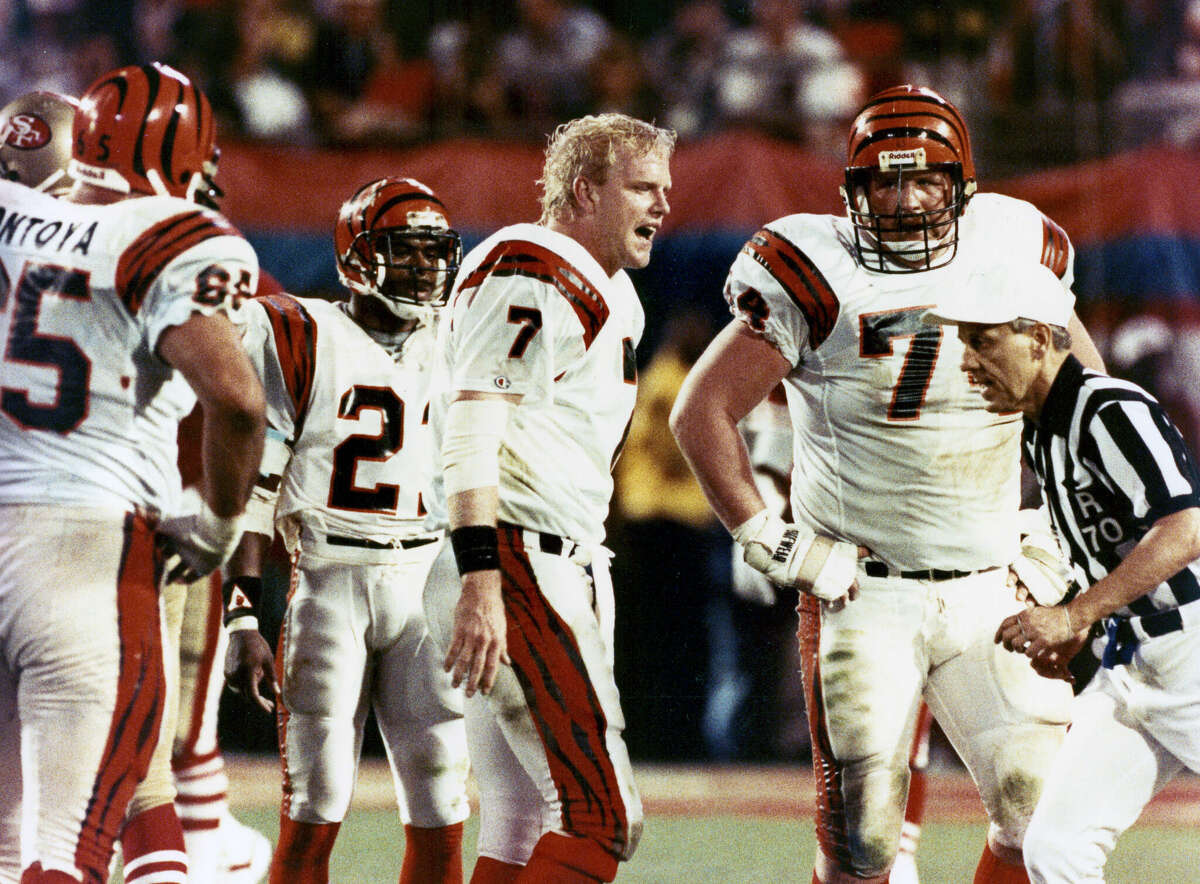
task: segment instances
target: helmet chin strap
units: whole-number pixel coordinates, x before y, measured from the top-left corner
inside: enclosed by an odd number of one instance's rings
[[[157,195],[166,196],[170,194],[158,170],[153,168],[146,169],[146,177]],[[188,198],[191,198],[191,187],[189,184],[189,189]]]
[[[427,323],[432,320],[434,313],[433,305],[422,303],[413,303],[401,301],[388,297],[380,292],[368,290],[367,294],[380,303],[391,313],[402,320],[417,320],[423,323]]]

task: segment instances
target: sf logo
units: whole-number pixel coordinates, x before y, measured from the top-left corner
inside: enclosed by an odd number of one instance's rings
[[[0,137],[0,142],[18,149],[26,150],[35,149],[43,146],[50,141],[51,133],[49,126],[40,118],[32,114],[25,113],[12,116]]]

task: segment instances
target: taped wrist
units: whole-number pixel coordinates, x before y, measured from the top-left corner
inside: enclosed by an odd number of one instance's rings
[[[777,584],[792,587],[826,601],[834,601],[845,597],[856,576],[858,546],[818,534],[803,525],[786,523],[777,516],[771,516],[765,509],[733,530],[734,537],[743,546],[745,561]]]
[[[458,527],[451,531],[449,536],[460,576],[473,571],[499,569],[498,532],[494,526],[480,525]]]
[[[499,486],[499,466],[498,453],[507,425],[511,403],[501,399],[460,399],[451,402],[447,410],[442,448],[443,478],[446,497],[475,488]]]
[[[243,575],[226,580],[222,585],[222,593],[224,609],[223,621],[228,631],[235,631],[239,629],[257,629],[258,625],[256,612],[262,596],[263,582],[260,576]]]

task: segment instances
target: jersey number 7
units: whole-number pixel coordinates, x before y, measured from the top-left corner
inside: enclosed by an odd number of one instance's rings
[[[906,421],[918,419],[932,378],[943,335],[942,326],[923,323],[927,305],[860,315],[860,356],[867,358],[882,358],[894,355],[894,341],[898,338],[912,338],[894,387],[887,414],[888,421]]]

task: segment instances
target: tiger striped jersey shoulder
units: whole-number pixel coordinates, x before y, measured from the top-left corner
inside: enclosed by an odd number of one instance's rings
[[[7,339],[10,357],[0,370],[8,407],[0,407],[0,448],[22,478],[9,484],[14,496],[53,486],[53,497],[35,491],[33,496],[71,503],[89,499],[170,511],[179,485],[175,444],[178,421],[191,410],[196,399],[185,380],[157,356],[162,335],[199,314],[229,312],[257,286],[258,262],[251,245],[221,216],[180,198],[138,197],[100,206],[53,198],[9,182],[0,182],[0,262],[12,276],[0,280],[0,333]]]
[[[1045,265],[1069,286],[1073,283],[1074,248],[1066,231],[1054,220],[1028,201],[996,193],[980,193],[973,197],[962,219],[960,235],[960,249],[980,250],[985,253],[982,260],[1002,262],[1018,257],[1028,257]]]
[[[246,307],[247,311],[260,309],[269,327],[271,344],[284,381],[285,388],[297,415],[297,423],[301,422],[310,400],[316,368],[318,326],[309,309],[302,300],[285,293],[276,293],[259,298]]]
[[[490,279],[524,279],[542,283],[564,300],[581,324],[585,349],[589,347],[608,320],[611,310],[604,293],[608,281],[592,257],[572,240],[536,225],[522,224],[507,228],[482,249],[478,262],[466,268],[457,289],[469,298]]]
[[[724,295],[733,313],[767,338],[795,365],[807,349],[817,349],[829,338],[843,309],[840,281],[856,270],[853,256],[844,248],[844,239],[833,216],[798,214],[771,221],[749,238],[734,261],[726,281]]]
[[[141,231],[119,256],[116,272],[117,291],[130,313],[136,313],[153,282],[167,265],[191,248],[213,238],[227,236],[240,237],[237,230],[221,216],[208,212],[197,206],[168,216]]]

